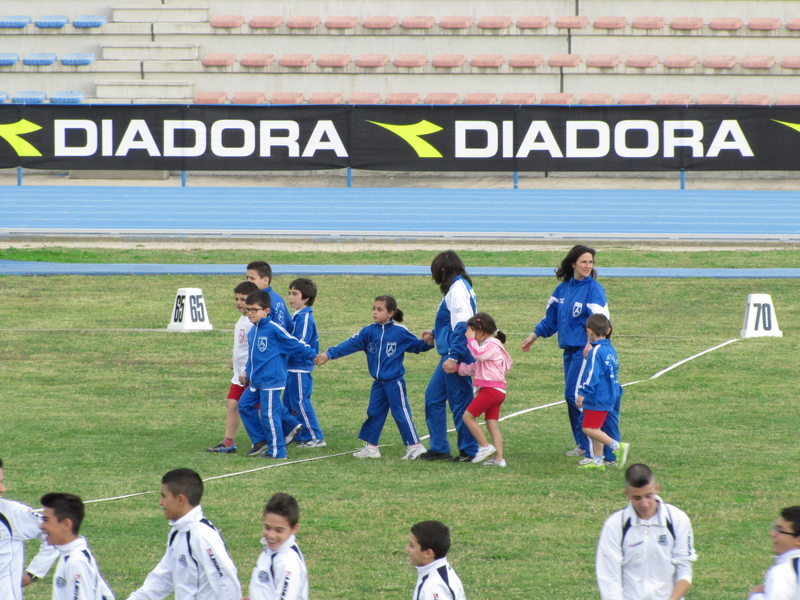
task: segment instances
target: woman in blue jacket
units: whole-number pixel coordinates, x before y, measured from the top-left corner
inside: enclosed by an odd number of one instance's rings
[[[604,288],[596,281],[597,274],[594,268],[595,249],[582,245],[576,245],[568,253],[556,271],[556,278],[562,281],[548,299],[545,316],[534,329],[533,333],[523,341],[522,350],[527,353],[538,337],[547,338],[557,333],[559,346],[563,351],[563,363],[565,383],[565,395],[571,427],[576,447],[568,452],[568,456],[591,456],[588,439],[582,432],[582,417],[580,409],[575,404],[576,388],[583,359],[590,348],[586,331],[586,319],[593,314],[602,314],[610,319]],[[615,460],[612,454],[609,460]]]

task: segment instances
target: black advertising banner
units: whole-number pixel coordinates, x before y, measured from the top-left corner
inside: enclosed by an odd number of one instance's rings
[[[424,106],[356,105],[316,106],[162,105],[0,105],[0,168],[138,170],[265,171],[351,168],[400,171],[677,171],[800,170],[800,107],[712,106]]]

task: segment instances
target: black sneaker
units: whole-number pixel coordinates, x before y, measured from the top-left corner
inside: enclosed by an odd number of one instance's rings
[[[445,460],[452,459],[452,455],[448,452],[442,453],[429,450],[421,454],[418,458],[421,460],[431,461],[438,460]]]
[[[462,451],[458,456],[453,457],[448,460],[451,462],[455,462],[459,463],[464,462],[472,462],[474,456],[469,455]]]
[[[252,445],[250,449],[246,455],[250,457],[259,456],[263,454],[269,450],[265,441],[263,441]]]
[[[221,453],[232,454],[236,453],[236,445],[230,446],[225,446],[223,442],[213,447],[206,449],[206,452],[217,453]]]

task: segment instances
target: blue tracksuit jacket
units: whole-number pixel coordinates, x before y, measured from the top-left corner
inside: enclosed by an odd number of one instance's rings
[[[279,325],[290,333],[293,333],[293,327],[294,327],[291,315],[283,298],[282,298],[271,286],[262,290],[269,294],[271,299],[271,311],[269,317]]]
[[[246,368],[246,374],[251,386],[257,389],[281,389],[285,387],[287,376],[287,357],[291,355],[312,360],[317,355],[317,351],[309,345],[296,339],[286,330],[269,317],[258,321],[248,333],[249,353]]]
[[[617,354],[609,340],[601,339],[593,343],[590,351],[582,366],[576,394],[584,397],[583,408],[596,411],[613,411],[618,400],[622,396],[623,392],[619,382],[619,362]]]
[[[539,337],[548,338],[557,332],[559,348],[578,347],[584,347],[588,340],[585,328],[586,320],[590,315],[598,313],[603,314],[610,319],[606,297],[602,286],[589,276],[579,281],[573,277],[559,285],[548,300],[545,316],[534,329],[534,333]]]
[[[294,314],[292,318],[293,326],[292,336],[312,347],[319,354],[319,339],[313,315],[312,307],[305,307]],[[313,371],[315,366],[312,358],[303,358],[296,355],[289,356],[287,365],[289,370],[309,372]]]
[[[413,335],[407,328],[390,320],[387,324],[374,323],[365,327],[355,335],[336,346],[328,348],[326,354],[331,359],[335,359],[361,351],[365,352],[370,374],[376,381],[390,381],[402,378],[406,371],[403,363],[405,351],[417,354],[433,349],[427,343]]]
[[[466,323],[477,311],[477,302],[475,293],[467,281],[462,276],[457,276],[439,306],[436,314],[433,332],[438,353],[459,362],[463,362],[469,364],[475,361],[467,346],[465,334],[467,329]]]

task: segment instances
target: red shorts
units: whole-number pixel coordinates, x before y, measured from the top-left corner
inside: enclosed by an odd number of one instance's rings
[[[466,410],[475,417],[478,417],[485,413],[486,420],[498,420],[500,413],[500,408],[506,397],[506,393],[494,388],[482,387],[469,405]]]
[[[585,409],[583,412],[583,416],[582,427],[592,429],[600,429],[603,425],[608,414],[608,411],[596,411]]]
[[[247,386],[242,386],[231,382],[231,386],[226,399],[229,400],[234,400],[238,401],[243,393]]]

